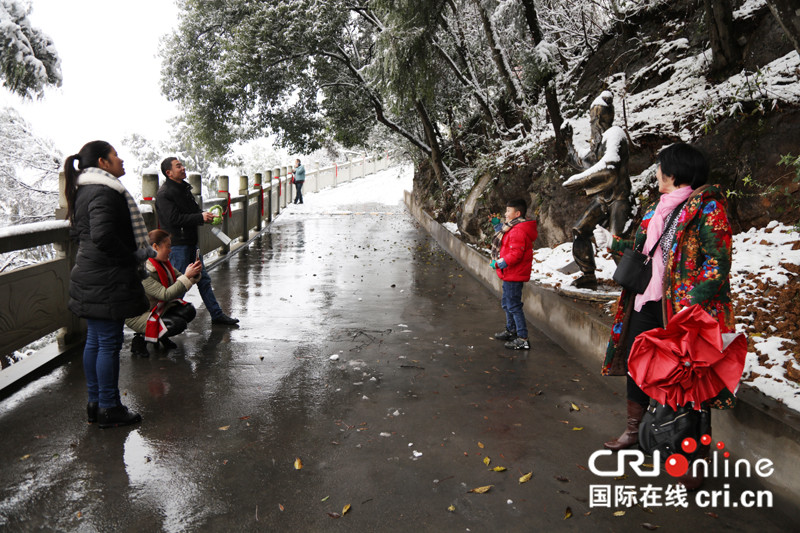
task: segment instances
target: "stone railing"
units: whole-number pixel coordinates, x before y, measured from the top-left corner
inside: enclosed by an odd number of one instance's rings
[[[62,354],[84,341],[85,324],[67,309],[69,277],[77,248],[69,237],[69,224],[64,220],[66,204],[62,187],[55,221],[0,228],[0,253],[15,252],[45,245],[53,245],[57,251],[55,259],[0,274],[0,359],[4,368],[0,371],[0,391],[24,377],[51,363]],[[233,240],[229,245],[224,244],[212,234],[210,225],[203,225],[199,234],[199,248],[204,255],[213,252],[223,256],[243,246],[260,232],[291,202],[294,192],[291,180],[293,167],[283,166],[255,174],[253,178],[239,176],[237,189],[232,190],[229,176],[219,176],[216,181],[217,197],[205,199],[199,194],[195,197],[205,210],[217,203],[227,210],[219,228]],[[311,193],[386,169],[389,165],[389,155],[371,156],[323,167],[318,164],[307,165],[303,193]],[[147,174],[142,177],[142,202],[140,208],[149,230],[158,226],[154,199],[160,183],[159,175]],[[53,332],[57,332],[58,341],[9,366],[6,356]],[[201,191],[201,175],[191,173],[187,178],[194,191]],[[211,259],[206,266],[214,265]]]

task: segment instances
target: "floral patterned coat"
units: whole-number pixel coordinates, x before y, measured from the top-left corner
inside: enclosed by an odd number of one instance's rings
[[[698,303],[721,324],[722,332],[735,331],[730,291],[730,275],[732,248],[732,231],[726,212],[727,201],[717,186],[705,186],[695,191],[679,214],[675,235],[664,272],[664,292],[662,300],[665,325],[673,315],[685,307]],[[624,359],[625,345],[626,337],[634,302],[634,294],[624,289],[617,303],[617,308],[602,370],[603,375],[627,375],[627,365]],[[641,251],[646,239],[648,226],[657,204],[653,204],[646,212],[633,240],[625,240],[614,235],[611,250],[613,255],[621,256],[625,249],[634,247]],[[715,403],[714,407],[733,407],[733,401],[729,394]]]

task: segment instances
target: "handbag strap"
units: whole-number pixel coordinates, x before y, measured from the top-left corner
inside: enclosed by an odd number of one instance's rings
[[[685,200],[674,209],[671,214],[664,226],[664,231],[666,231],[672,224],[684,206],[695,193],[693,193],[690,197]],[[661,239],[659,239],[647,255],[651,260],[659,244]],[[663,232],[662,235],[663,238]]]

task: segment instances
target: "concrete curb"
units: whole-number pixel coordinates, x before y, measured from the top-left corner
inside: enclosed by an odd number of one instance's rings
[[[736,409],[723,411],[713,410],[713,437],[715,442],[724,442],[726,449],[733,450],[737,460],[746,459],[752,466],[762,459],[771,459],[775,471],[768,477],[756,479],[774,494],[776,501],[795,506],[800,505],[800,480],[795,469],[800,460],[800,414],[779,403],[743,383],[737,395],[738,401]],[[611,319],[601,315],[589,304],[560,296],[552,290],[528,282],[523,291],[524,310],[529,321],[565,350],[579,357],[588,368],[600,370],[610,332]],[[478,251],[466,244],[422,210],[415,201],[412,193],[405,191],[404,202],[411,213],[425,230],[473,276],[500,298],[503,284],[488,266],[488,259]]]

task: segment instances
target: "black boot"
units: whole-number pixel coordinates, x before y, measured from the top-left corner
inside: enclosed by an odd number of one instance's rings
[[[98,402],[87,402],[87,423],[94,423],[97,421],[98,409]]]
[[[159,339],[159,343],[163,346],[164,349],[168,350],[172,349],[177,348],[177,345],[166,336],[163,336]]]
[[[103,429],[128,425],[140,422],[143,418],[137,413],[131,413],[125,405],[119,405],[111,408],[99,408],[97,417],[98,421],[98,426]]]
[[[142,334],[134,334],[131,344],[131,352],[133,355],[137,355],[141,357],[149,357],[149,353],[147,347],[147,343],[144,338]]]
[[[644,411],[644,406],[628,399],[627,404],[627,427],[620,437],[611,441],[604,443],[604,447],[613,451],[618,451],[622,449],[630,448],[638,445],[639,439],[638,433],[640,424]]]

